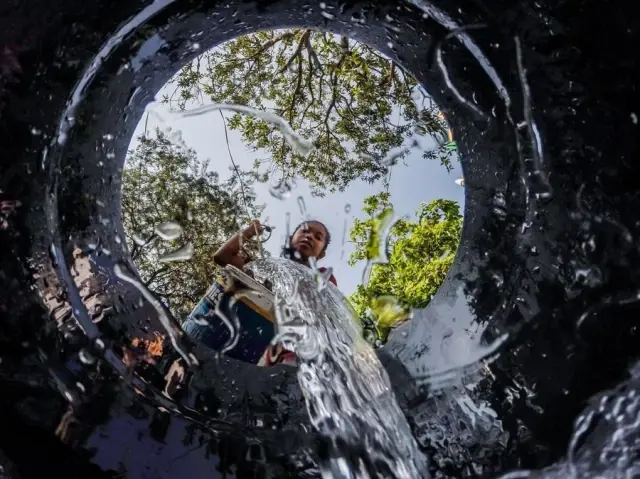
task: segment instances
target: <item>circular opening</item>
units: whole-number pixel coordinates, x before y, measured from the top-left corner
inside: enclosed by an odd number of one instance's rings
[[[260,242],[248,241],[249,258],[278,257],[304,218],[320,221],[328,234],[321,239],[330,243],[317,260],[318,267],[330,267],[365,327],[364,334],[373,344],[382,345],[392,328],[409,319],[411,308],[425,308],[445,277],[457,249],[462,221],[463,192],[453,180],[461,174],[453,133],[431,98],[401,66],[369,46],[339,35],[307,29],[268,30],[236,38],[196,57],[169,80],[143,115],[134,134],[123,173],[123,217],[128,248],[146,286],[169,307],[178,319],[183,322],[223,270],[215,253],[253,219],[262,219],[276,234],[264,233]],[[294,133],[286,137],[277,121],[285,121]]]

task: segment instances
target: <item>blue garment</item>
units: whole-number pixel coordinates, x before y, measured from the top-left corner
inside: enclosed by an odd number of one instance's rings
[[[228,344],[231,337],[230,329],[220,317],[215,312],[217,303],[232,323],[236,323],[233,318],[237,318],[240,325],[240,335],[236,345],[224,354],[228,356],[246,362],[257,364],[274,336],[274,330],[273,323],[263,316],[249,304],[241,299],[237,301],[229,308],[230,294],[224,292],[224,286],[215,280],[210,289],[196,306],[183,325],[183,329],[191,338],[200,342],[209,348],[220,351]]]

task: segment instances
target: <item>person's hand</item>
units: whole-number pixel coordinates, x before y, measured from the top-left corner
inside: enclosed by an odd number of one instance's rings
[[[248,239],[253,237],[262,233],[264,229],[264,227],[258,219],[253,219],[249,224],[243,231],[243,236]]]

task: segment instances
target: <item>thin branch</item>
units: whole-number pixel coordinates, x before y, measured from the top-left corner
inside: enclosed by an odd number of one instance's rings
[[[268,41],[264,44],[262,46],[256,53],[247,59],[254,59],[258,57],[268,49],[272,47],[277,43],[283,40],[291,38],[295,35],[296,31],[289,31],[283,34]]]
[[[145,286],[149,286],[153,281],[155,279],[162,273],[163,273],[169,270],[169,265],[166,265],[161,268],[155,271],[154,273],[150,274],[146,281],[144,282]]]

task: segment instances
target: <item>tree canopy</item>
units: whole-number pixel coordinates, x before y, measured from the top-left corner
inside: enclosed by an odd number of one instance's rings
[[[240,132],[246,144],[250,145],[260,156],[254,163],[254,172],[260,172],[261,182],[278,177],[282,182],[300,176],[309,180],[314,194],[321,196],[328,192],[343,191],[351,181],[359,178],[369,182],[385,179],[390,165],[385,159],[401,160],[416,143],[421,135],[433,135],[446,142],[446,126],[437,109],[411,76],[396,63],[370,47],[341,36],[305,29],[263,31],[236,38],[202,55],[179,71],[172,81],[176,88],[162,99],[173,107],[184,108],[192,102],[232,103],[272,112],[282,117],[300,134],[313,142],[315,148],[307,158],[292,150],[274,125],[253,116],[234,114],[229,120],[229,127]],[[450,169],[452,153],[443,145],[435,150],[428,149],[423,152],[424,159],[439,159],[444,166]],[[421,96],[421,104],[419,108],[414,98]]]
[[[143,136],[138,139],[138,145],[128,156],[123,174],[122,207],[124,229],[128,246],[142,279],[150,290],[167,304],[177,317],[184,318],[205,293],[218,271],[213,259],[214,252],[244,224],[261,213],[263,207],[255,205],[255,196],[251,188],[255,176],[245,172],[232,175],[230,180],[221,181],[218,174],[210,169],[208,162],[200,160],[193,151],[181,143],[173,143],[166,134],[157,129],[154,136]],[[184,261],[161,262],[161,257],[189,243],[193,244],[194,254],[192,260]],[[184,231],[177,239],[164,242],[156,231],[157,227],[170,221],[178,223]]]
[[[443,199],[421,204],[417,211],[415,220],[403,218],[392,224],[387,239],[381,238],[381,220],[389,216],[391,205],[389,193],[385,192],[365,198],[363,210],[367,216],[364,220],[356,219],[350,231],[350,240],[356,244],[348,262],[352,265],[361,260],[382,260],[386,258],[376,258],[376,250],[381,246],[371,244],[370,238],[380,238],[376,241],[386,242],[387,262],[372,264],[368,283],[359,286],[350,299],[359,317],[366,323],[377,323],[377,333],[381,340],[386,339],[391,325],[406,316],[411,308],[424,308],[442,283],[455,256],[459,242],[463,220],[457,202]]]

